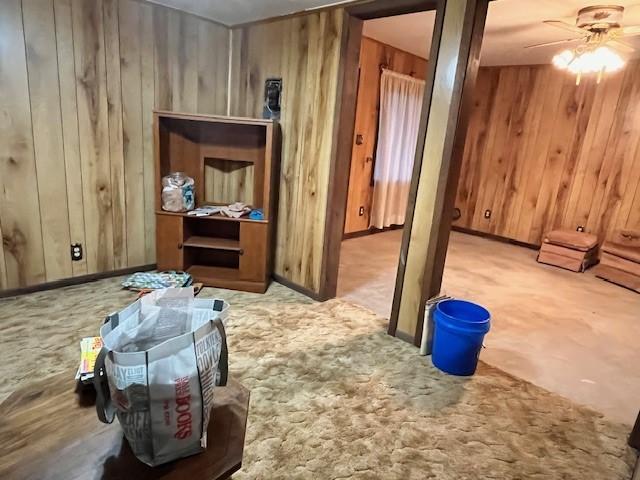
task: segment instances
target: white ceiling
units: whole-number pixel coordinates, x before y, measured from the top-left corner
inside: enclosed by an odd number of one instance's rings
[[[581,0],[497,0],[490,3],[482,51],[482,65],[540,64],[548,62],[563,46],[555,46],[533,49],[523,49],[526,45],[571,38],[573,33],[542,24],[544,19],[562,19],[573,24],[578,10],[584,6],[597,4],[597,1]],[[148,0],[153,2],[185,11],[229,25],[234,25],[284,15],[318,7],[348,2],[337,0]],[[426,58],[430,47],[434,17],[433,11],[415,14],[384,18],[365,22],[364,31],[365,35]],[[640,24],[640,0],[601,0],[601,3],[610,3],[625,6],[624,25]],[[640,49],[640,35],[626,40]]]
[[[148,1],[191,13],[228,25],[235,25],[299,12],[309,9],[347,2],[338,0],[148,0]]]
[[[527,45],[576,37],[571,32],[543,24],[542,20],[558,18],[574,25],[577,12],[580,8],[598,3],[581,0],[498,0],[490,3],[483,43],[481,61],[483,65],[509,65],[550,63],[552,56],[564,47],[559,45],[530,49],[523,49]],[[428,57],[434,21],[434,12],[422,13],[377,19],[365,22],[364,35],[418,55],[424,58]],[[640,24],[640,0],[608,0],[613,4],[625,6],[624,25]],[[624,40],[640,49],[640,36],[636,36]],[[640,56],[640,51],[631,56]],[[574,43],[565,45],[578,45]]]

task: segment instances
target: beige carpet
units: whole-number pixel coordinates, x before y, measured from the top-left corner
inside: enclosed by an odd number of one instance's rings
[[[234,304],[229,330],[232,373],[251,389],[251,405],[243,469],[233,479],[458,479],[566,479],[629,480],[637,454],[625,444],[630,428],[606,421],[598,414],[483,364],[471,379],[446,376],[432,367],[428,358],[418,357],[414,348],[386,335],[384,320],[365,310],[339,300],[318,304],[275,284],[266,296],[206,290],[204,296],[222,295]],[[4,379],[0,399],[32,378],[75,368],[78,338],[92,332],[103,315],[127,304],[132,295],[117,289],[117,281],[109,280],[87,285],[0,301],[0,327],[2,331],[0,373]]]
[[[453,231],[448,249],[443,282],[443,292],[456,297],[470,300],[486,307],[492,314],[491,332],[485,339],[484,359],[488,364],[605,414],[611,420],[633,425],[640,409],[640,317],[640,295],[634,292],[596,278],[592,269],[582,274],[536,263],[536,250]],[[402,231],[397,230],[347,240],[342,244],[338,296],[356,304],[362,305],[387,318],[392,304]]]

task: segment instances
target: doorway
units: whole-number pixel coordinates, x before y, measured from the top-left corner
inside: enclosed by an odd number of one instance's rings
[[[409,192],[416,150],[420,116],[427,73],[427,63],[435,22],[435,11],[427,11],[368,20],[364,22],[360,50],[357,99],[344,226],[337,296],[366,307],[385,318],[390,318]]]

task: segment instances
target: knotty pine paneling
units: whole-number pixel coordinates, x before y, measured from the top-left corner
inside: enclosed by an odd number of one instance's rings
[[[229,31],[226,27],[183,13],[134,0],[9,0],[0,2],[0,160],[0,289],[15,288],[68,277],[155,263],[154,182],[152,134],[152,112],[154,108],[216,114],[227,114]],[[82,243],[85,255],[82,262],[70,262],[69,243]]]
[[[52,281],[73,275],[69,252],[70,237],[69,230],[69,215],[67,202],[65,172],[60,166],[64,164],[64,151],[62,137],[60,94],[59,89],[53,5],[49,0],[32,0],[23,4],[24,29],[31,118],[37,177],[37,190],[39,195],[42,233],[44,259],[47,275]]]
[[[265,79],[272,77],[283,78],[282,117],[282,151],[275,267],[275,272],[288,280],[315,292],[319,292],[324,244],[329,174],[334,136],[341,44],[345,13],[341,8],[233,29],[232,54],[232,69],[231,114],[241,116],[261,116]]]
[[[622,228],[640,230],[640,151],[638,147],[640,136],[640,61],[631,61],[622,72],[605,77],[599,85],[587,78],[577,87],[574,77],[548,66],[489,67],[480,69],[476,93],[476,100],[470,121],[456,203],[462,215],[455,225],[538,245],[548,230],[558,228],[576,229],[579,225],[603,239],[612,237],[614,230]],[[489,220],[484,215],[486,210],[492,210]]]
[[[0,219],[4,265],[0,267],[4,274],[0,278],[0,285],[4,288],[41,282],[46,279],[41,222],[40,199],[36,194],[38,187],[31,121],[31,116],[22,13],[22,6],[19,0],[0,1],[0,87],[0,183]]]
[[[354,135],[362,135],[363,141],[362,145],[357,145],[354,138],[351,162],[344,233],[352,233],[369,229],[370,211],[372,200],[372,179],[377,138],[381,67],[384,66],[389,69],[424,80],[427,72],[427,63],[424,59],[364,36],[361,43],[360,68]],[[364,207],[363,215],[359,214],[360,207]]]

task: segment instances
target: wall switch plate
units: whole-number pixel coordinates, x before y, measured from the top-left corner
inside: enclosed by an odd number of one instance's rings
[[[484,218],[486,219],[490,219],[491,218],[491,214],[492,214],[491,210],[485,210],[484,214]]]
[[[585,230],[584,226],[580,225],[578,226],[577,227],[576,231],[580,232],[584,232]]]
[[[82,260],[83,256],[83,251],[82,244],[72,244],[70,248],[71,256],[71,260],[74,261],[78,261]]]
[[[359,216],[364,216],[365,211],[363,206],[362,205],[359,209]]]

